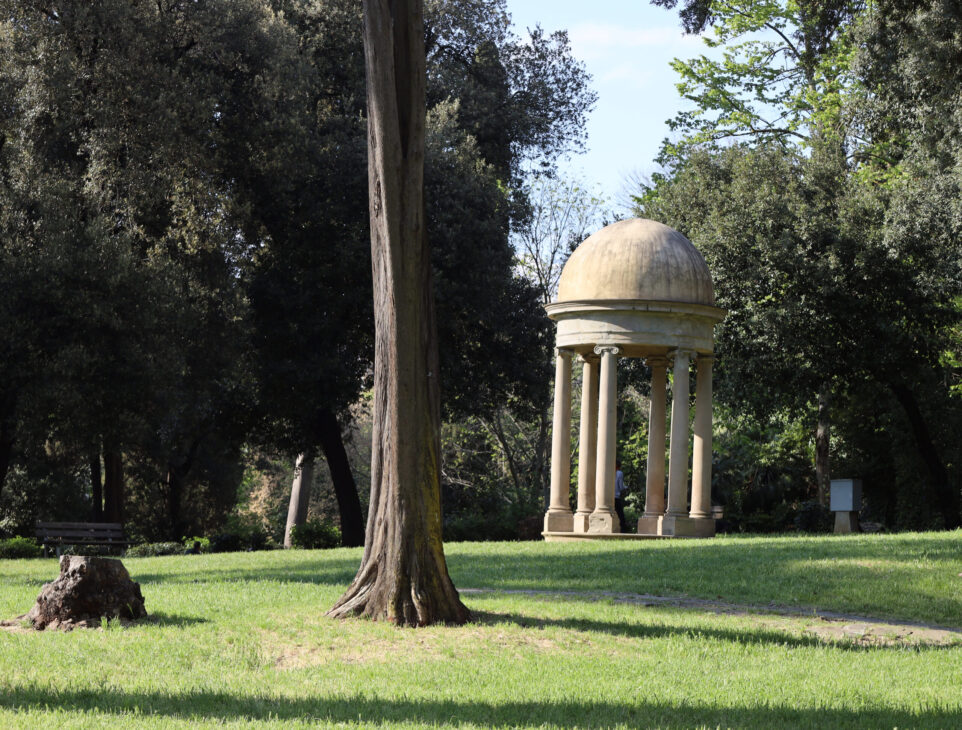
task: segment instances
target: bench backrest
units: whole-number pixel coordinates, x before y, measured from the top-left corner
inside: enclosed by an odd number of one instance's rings
[[[123,524],[119,523],[90,523],[68,522],[38,522],[36,533],[41,540],[49,540],[54,539],[67,543],[74,541],[87,541],[91,540],[124,542]]]

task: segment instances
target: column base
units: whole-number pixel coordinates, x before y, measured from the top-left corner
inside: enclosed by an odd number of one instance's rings
[[[563,511],[553,512],[549,510],[545,515],[544,522],[544,532],[573,532],[573,517],[571,511]]]
[[[658,524],[661,517],[656,515],[651,516],[643,516],[639,519],[637,529],[637,534],[642,534],[655,535],[660,534]]]
[[[586,533],[590,532],[590,513],[575,513],[573,519],[573,532],[578,533]]]
[[[702,519],[683,516],[672,517],[664,516],[659,518],[658,525],[658,534],[680,537],[713,537],[715,533],[715,521],[711,517]]]
[[[589,518],[589,533],[598,534],[611,534],[620,533],[621,527],[617,513],[597,512],[591,514]]]
[[[835,523],[834,532],[837,534],[847,534],[855,532],[859,532],[858,512],[850,511],[840,511],[835,513]]]

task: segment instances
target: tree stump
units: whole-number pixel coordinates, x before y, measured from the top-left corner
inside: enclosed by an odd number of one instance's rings
[[[103,618],[129,620],[142,618],[147,615],[139,584],[131,580],[128,572],[119,559],[81,556],[61,556],[60,561],[60,577],[55,581],[44,585],[34,607],[21,618],[30,621],[36,630],[53,629],[69,630],[79,627],[99,627]]]

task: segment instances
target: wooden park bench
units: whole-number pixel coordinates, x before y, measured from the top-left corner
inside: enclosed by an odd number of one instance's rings
[[[48,555],[48,547],[54,547],[58,556],[65,545],[87,546],[114,546],[122,548],[130,544],[125,537],[122,523],[45,522],[38,522],[36,528],[36,536],[43,546],[44,556]]]

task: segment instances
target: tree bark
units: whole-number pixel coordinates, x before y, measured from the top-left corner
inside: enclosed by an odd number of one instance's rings
[[[119,523],[123,522],[124,486],[124,480],[121,454],[105,445],[104,450],[104,521]]]
[[[890,388],[902,407],[908,419],[919,454],[930,476],[939,510],[943,518],[944,526],[948,529],[954,529],[962,526],[962,515],[960,515],[960,500],[958,491],[952,487],[946,467],[942,460],[914,394],[910,388],[903,383],[889,383]]]
[[[168,521],[167,533],[170,540],[177,541],[184,536],[181,528],[182,522],[181,518],[183,495],[183,475],[181,469],[169,462],[165,478],[165,486]]]
[[[817,495],[819,503],[827,507],[829,502],[830,481],[830,386],[826,383],[819,388],[817,403],[817,421],[815,437],[815,460]]]
[[[488,432],[493,435],[500,445],[503,457],[507,465],[507,470],[510,476],[519,500],[522,498],[522,482],[516,462],[515,456],[509,442],[502,423],[499,412],[496,411],[492,413],[490,420],[481,419],[481,423],[484,425]]]
[[[99,449],[90,453],[88,457],[89,461],[92,490],[92,501],[91,520],[94,522],[102,522],[104,517],[103,498],[102,475],[100,456]]]
[[[4,486],[6,477],[12,460],[13,447],[14,443],[13,428],[5,421],[0,421],[0,495]]]
[[[348,548],[364,545],[365,533],[361,505],[356,485],[343,441],[341,429],[335,414],[327,408],[320,413],[319,436],[328,466],[338,504],[340,517],[342,544]]]
[[[304,452],[297,457],[288,514],[285,528],[284,547],[288,548],[292,547],[291,537],[292,529],[296,526],[302,526],[306,522],[310,498],[311,486],[313,482],[314,458],[313,454]]]
[[[540,486],[543,510],[547,511],[550,506],[550,472],[547,467],[550,462],[549,443],[548,439],[552,417],[549,401],[542,410],[539,416],[539,429],[538,433],[535,475],[535,484]]]
[[[199,437],[192,441],[185,457],[178,463],[172,459],[168,459],[168,467],[165,479],[167,510],[169,523],[168,532],[169,538],[174,541],[178,541],[184,537],[186,524],[183,518],[183,507],[184,487],[186,479],[194,464],[203,438]]]
[[[364,39],[367,76],[369,183],[375,322],[375,347],[371,498],[362,564],[350,587],[328,614],[337,617],[358,615],[406,626],[464,622],[470,617],[448,575],[442,544],[440,492],[440,406],[437,341],[431,282],[431,260],[424,229],[423,175],[425,108],[425,67],[422,0],[364,0]]]

